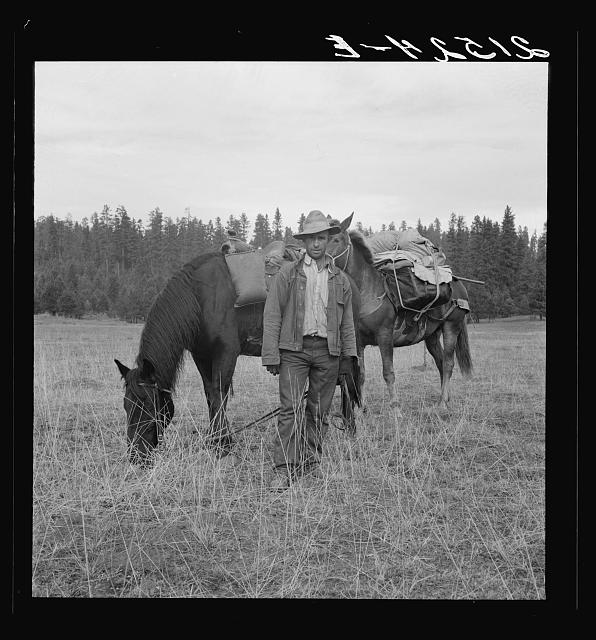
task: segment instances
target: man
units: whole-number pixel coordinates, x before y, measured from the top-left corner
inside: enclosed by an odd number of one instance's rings
[[[340,357],[357,358],[356,341],[352,309],[352,292],[347,276],[336,267],[326,251],[329,235],[340,232],[340,227],[332,224],[322,212],[315,210],[309,213],[303,225],[303,231],[293,236],[304,241],[306,252],[298,261],[283,265],[273,281],[265,303],[263,325],[262,363],[272,375],[279,375],[279,390],[281,404],[274,447],[274,473],[271,485],[272,490],[284,490],[295,480],[306,475],[321,478],[319,466],[322,452],[322,442],[328,426],[327,414],[331,406],[339,371]],[[302,400],[308,380],[308,393],[305,413],[302,417]]]

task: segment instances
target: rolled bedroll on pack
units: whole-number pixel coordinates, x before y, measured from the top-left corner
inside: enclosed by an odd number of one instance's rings
[[[400,259],[399,252],[404,251],[418,255],[424,264],[428,264],[428,257],[435,253],[438,266],[445,266],[446,257],[443,252],[439,249],[427,238],[421,235],[413,228],[399,231],[395,230],[389,230],[378,232],[367,238],[367,243],[371,250],[375,267],[378,269],[392,261],[391,269],[398,269],[405,265],[410,266],[411,261],[404,257]],[[452,278],[485,286],[486,282],[453,274]]]

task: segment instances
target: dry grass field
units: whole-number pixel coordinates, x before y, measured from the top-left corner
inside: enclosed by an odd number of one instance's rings
[[[366,349],[369,412],[357,416],[357,437],[351,441],[341,430],[331,428],[324,447],[323,480],[300,484],[282,494],[271,494],[267,489],[274,421],[265,422],[238,435],[237,464],[213,461],[200,445],[208,417],[200,378],[190,358],[186,363],[175,396],[176,414],[152,468],[142,472],[127,463],[122,384],[113,358],[132,366],[142,326],[107,320],[69,320],[37,316],[34,327],[33,545],[32,577],[34,597],[114,597],[486,599],[545,599],[545,322],[526,320],[502,321],[468,326],[475,376],[466,382],[456,366],[453,379],[451,415],[439,415],[433,408],[439,396],[439,376],[429,355],[423,370],[423,346],[395,349],[396,380],[403,416],[399,421],[388,404],[377,348]],[[228,412],[234,428],[247,423],[277,406],[277,380],[266,373],[258,358],[240,357]]]

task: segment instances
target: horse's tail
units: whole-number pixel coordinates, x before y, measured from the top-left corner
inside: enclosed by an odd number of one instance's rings
[[[464,377],[468,378],[472,377],[473,369],[469,344],[467,327],[467,323],[464,321],[460,332],[457,339],[455,351],[456,356],[459,367]]]

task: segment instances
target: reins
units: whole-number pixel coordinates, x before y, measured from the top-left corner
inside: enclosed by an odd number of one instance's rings
[[[269,418],[277,416],[281,410],[281,406],[276,408],[253,421],[248,424],[236,429],[230,431],[230,434],[234,434],[238,433],[255,425]],[[308,394],[308,390],[306,390],[301,400],[302,401],[306,399]]]

